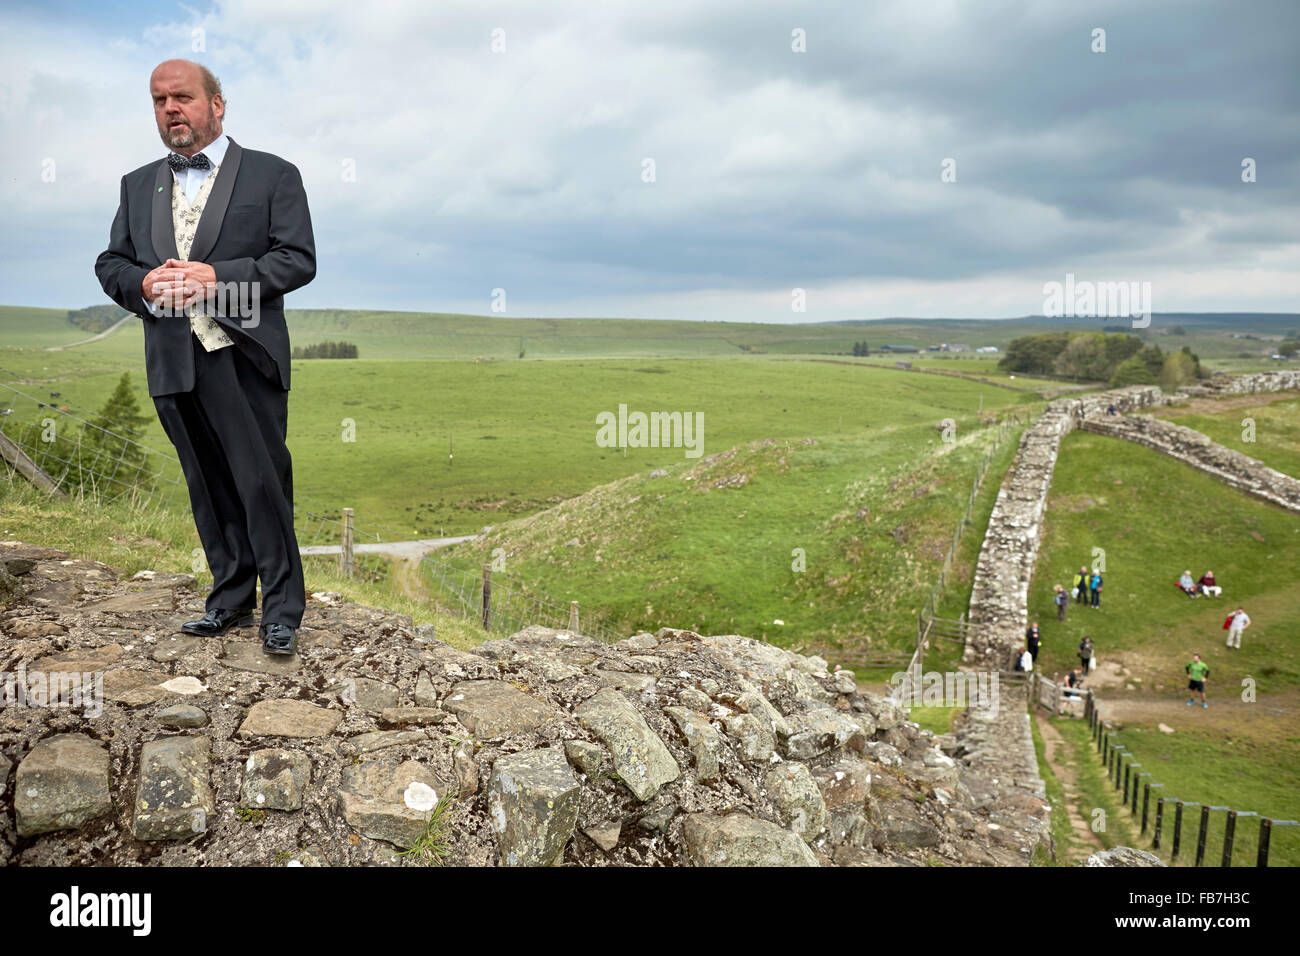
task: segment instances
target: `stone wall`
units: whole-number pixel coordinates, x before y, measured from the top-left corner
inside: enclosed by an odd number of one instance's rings
[[[995,502],[975,573],[968,619],[983,626],[966,647],[963,662],[970,667],[999,668],[1008,666],[1009,656],[1020,644],[1027,625],[1028,589],[1034,573],[1051,478],[1063,436],[1078,428],[1133,441],[1163,452],[1255,496],[1294,510],[1297,503],[1297,481],[1243,454],[1227,449],[1194,430],[1135,412],[1169,403],[1170,398],[1156,386],[1133,386],[1053,401],[1037,422],[1024,433],[1010,472]],[[1228,377],[1213,390],[1215,394],[1248,394],[1300,387],[1300,371],[1281,371]],[[1112,417],[1106,413],[1112,404],[1122,415]]]
[[[1145,415],[1118,417],[1087,418],[1083,423],[1084,430],[1134,442],[1161,452],[1211,475],[1229,485],[1253,496],[1294,511],[1300,511],[1300,481],[1266,466],[1258,460],[1214,442],[1202,433],[1169,421]]]
[[[408,618],[350,604],[329,593],[311,595],[296,658],[268,658],[250,627],[207,640],[178,633],[178,623],[200,616],[205,603],[191,576],[143,573],[127,580],[109,567],[38,547],[0,541],[6,600],[0,608],[0,674],[99,673],[103,711],[37,706],[0,707],[0,865],[408,865],[418,862],[426,823],[439,801],[447,801],[437,841],[448,863],[462,865],[1011,865],[1027,863],[1045,836],[1045,806],[956,761],[970,745],[917,728],[890,700],[859,690],[851,672],[741,636],[709,636],[667,628],[608,644],[537,626],[465,651],[449,646]]]
[[[1008,669],[1010,653],[1020,645],[1027,626],[1028,589],[1035,569],[1047,499],[1061,439],[1088,418],[1105,415],[1112,404],[1122,414],[1164,403],[1164,394],[1155,386],[1133,386],[1099,393],[1060,399],[1049,404],[1044,413],[1022,436],[1015,458],[995,501],[974,576],[968,620],[980,625],[978,636],[967,643],[962,663],[987,669]]]
[[[1300,389],[1300,369],[1281,369],[1274,371],[1236,375],[1216,375],[1203,386],[1212,395],[1240,395]]]

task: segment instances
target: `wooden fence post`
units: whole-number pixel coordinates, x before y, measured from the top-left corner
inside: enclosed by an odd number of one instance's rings
[[[482,570],[482,626],[485,631],[490,630],[491,588],[491,564],[484,564]]]
[[[1229,810],[1225,824],[1224,846],[1221,867],[1231,867],[1231,863],[1234,841],[1236,820],[1238,816],[1254,816],[1255,812],[1240,812],[1233,810]]]
[[[577,601],[571,601],[569,611],[569,630],[575,633],[579,633],[579,605]]]
[[[340,567],[343,574],[349,577],[353,575],[354,567],[353,563],[354,557],[354,530],[353,526],[354,510],[348,506],[342,509],[343,518],[342,537],[342,543],[340,559]]]
[[[1201,817],[1199,826],[1195,866],[1200,867],[1203,863],[1205,852],[1208,833],[1209,817],[1211,809],[1211,805],[1202,805],[1201,810]]]

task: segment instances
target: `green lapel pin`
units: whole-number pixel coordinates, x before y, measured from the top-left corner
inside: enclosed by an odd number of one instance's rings
[[[160,186],[159,186],[157,191],[160,192],[162,192],[164,187]]]

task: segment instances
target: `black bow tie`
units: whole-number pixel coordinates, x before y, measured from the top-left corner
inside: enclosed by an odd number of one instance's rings
[[[203,152],[195,154],[192,158],[187,158],[176,153],[169,153],[167,161],[171,169],[175,172],[179,172],[187,168],[194,168],[202,170],[211,169],[211,163]]]

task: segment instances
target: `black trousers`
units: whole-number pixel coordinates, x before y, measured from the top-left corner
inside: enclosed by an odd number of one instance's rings
[[[286,446],[288,392],[245,352],[244,343],[208,352],[192,334],[196,379],[193,391],[153,397],[163,429],[176,448],[189,491],[196,525],[214,581],[205,607],[237,610],[256,607],[256,583],[260,577],[263,592],[261,622],[299,626],[305,609],[304,577],[293,522],[291,458]]]

